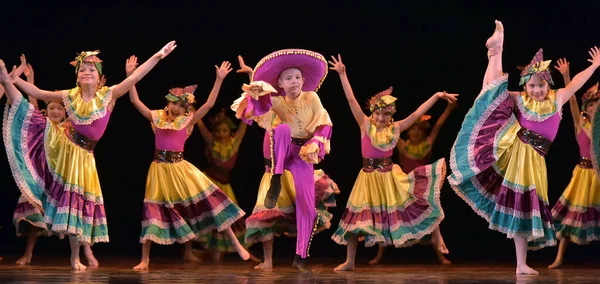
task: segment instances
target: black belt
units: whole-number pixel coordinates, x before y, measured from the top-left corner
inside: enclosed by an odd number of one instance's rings
[[[593,168],[593,166],[592,161],[588,158],[584,157],[580,157],[580,160],[579,165],[582,167],[589,169]]]
[[[301,146],[305,145],[310,139],[293,138],[292,137],[291,142],[296,145]]]
[[[521,128],[518,132],[517,136],[519,137],[521,141],[528,144],[534,148],[541,155],[545,157],[548,152],[552,142],[541,135],[533,131],[529,130],[525,128]]]
[[[70,140],[77,145],[82,148],[86,149],[86,150],[91,152],[94,148],[96,145],[98,141],[87,138],[86,136],[80,133],[71,125],[69,125],[66,129],[66,133]]]
[[[363,169],[370,170],[376,170],[383,171],[381,170],[387,171],[391,170],[391,169],[393,165],[392,157],[388,157],[384,158],[363,158]]]
[[[154,161],[158,162],[169,163],[175,163],[180,162],[184,159],[183,156],[183,152],[182,152],[163,150],[156,149],[154,153]]]

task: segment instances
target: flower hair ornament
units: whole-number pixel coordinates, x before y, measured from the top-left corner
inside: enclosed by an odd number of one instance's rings
[[[75,60],[70,62],[71,65],[75,66],[75,72],[77,73],[82,63],[93,63],[95,66],[99,74],[102,75],[102,63],[103,61],[96,56],[100,53],[99,49],[94,51],[82,51],[75,59]]]
[[[581,111],[584,113],[589,103],[594,101],[598,101],[600,97],[599,84],[598,82],[591,87],[590,87],[582,97],[582,104]]]
[[[170,89],[168,94],[164,97],[169,101],[174,103],[178,103],[182,102],[185,106],[187,114],[188,115],[192,107],[195,102],[195,98],[193,94],[197,87],[197,85],[193,85],[182,88],[174,88]]]
[[[217,126],[222,123],[226,124],[230,130],[233,130],[237,128],[237,125],[233,122],[231,118],[228,117],[225,113],[225,109],[221,109],[215,116],[210,119],[209,120],[209,121],[211,125],[211,129],[213,129]]]
[[[390,95],[393,91],[393,87],[389,87],[389,88],[383,91],[378,93],[371,98],[368,103],[370,112],[374,112],[376,110],[380,110],[390,114],[394,114],[396,112],[395,101],[398,99]]]
[[[529,81],[533,75],[536,75],[550,84],[554,84],[551,76],[549,68],[551,60],[543,61],[543,50],[544,49],[540,48],[535,55],[531,62],[525,67],[521,73],[521,77],[519,82],[519,86],[525,85]]]
[[[430,121],[432,117],[429,115],[422,115],[418,121],[413,124],[415,126],[420,127],[424,129],[427,129],[431,127],[430,122],[428,121]]]

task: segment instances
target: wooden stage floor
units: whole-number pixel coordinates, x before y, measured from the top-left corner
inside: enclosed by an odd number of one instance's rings
[[[354,272],[332,272],[337,262],[313,259],[313,274],[299,274],[291,266],[291,259],[276,259],[275,268],[271,271],[254,270],[253,265],[244,263],[238,260],[225,260],[222,264],[206,263],[185,263],[181,260],[170,258],[154,259],[148,272],[133,272],[132,267],[137,264],[138,258],[100,258],[100,268],[78,272],[69,270],[67,258],[41,256],[34,258],[35,263],[27,266],[18,266],[14,264],[16,257],[5,256],[0,263],[0,283],[169,283],[282,283],[286,284],[297,283],[406,283],[410,284],[433,283],[439,284],[446,283],[594,283],[600,283],[600,263],[589,263],[577,266],[570,265],[558,270],[548,270],[541,264],[531,264],[540,272],[539,276],[515,277],[512,263],[488,264],[464,264],[444,266],[433,264],[388,264],[372,266],[361,263]]]

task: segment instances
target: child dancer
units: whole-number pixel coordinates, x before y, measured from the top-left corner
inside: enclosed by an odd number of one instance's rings
[[[600,181],[593,167],[590,154],[591,146],[591,124],[599,99],[598,82],[582,96],[582,106],[580,110],[576,97],[572,96],[569,100],[570,107],[576,131],[576,139],[579,146],[580,156],[580,161],[573,171],[572,179],[552,209],[552,213],[556,230],[556,236],[560,241],[557,255],[555,260],[548,268],[558,268],[561,264],[569,241],[581,245],[585,245],[600,238],[600,211],[596,208],[600,208]],[[570,83],[569,63],[564,59],[560,59],[555,67],[562,75],[566,86]]]
[[[15,76],[9,77],[3,61],[0,60],[0,82],[4,87],[11,106],[3,122],[4,142],[14,179],[26,200],[42,211],[48,229],[55,233],[70,235],[71,255],[71,268],[77,270],[87,269],[80,261],[79,251],[81,243],[91,245],[98,242],[109,242],[102,194],[95,164],[93,149],[105,130],[116,100],[127,92],[134,84],[140,80],[162,59],[176,48],[175,41],[169,43],[143,64],[129,77],[117,85],[99,88],[100,76],[102,72],[102,62],[97,56],[99,52],[82,52],[71,64],[75,66],[78,86],[70,90],[58,91],[43,91]],[[39,100],[64,102],[70,123],[64,129],[46,121],[45,117],[25,100],[15,85],[31,96]]]
[[[138,270],[147,270],[150,260],[150,249],[152,242],[167,245],[175,242],[186,243],[184,255],[184,259],[194,259],[191,243],[199,234],[215,228],[226,233],[241,258],[245,260],[249,259],[249,253],[241,246],[230,227],[232,223],[241,218],[245,213],[201,172],[195,167],[183,159],[183,150],[185,142],[193,129],[193,125],[205,115],[214,104],[223,80],[231,70],[229,62],[225,61],[220,67],[215,66],[217,76],[212,90],[205,104],[194,113],[189,112],[194,101],[194,92],[196,85],[183,88],[172,88],[166,97],[169,102],[165,110],[150,110],[140,101],[135,87],[130,88],[130,101],[144,117],[151,121],[155,136],[155,147],[154,160],[150,167],[147,179],[140,241],[143,245],[141,262],[133,269]],[[133,56],[127,61],[127,73],[132,73],[138,60]]]
[[[260,183],[256,203],[252,213],[246,220],[246,232],[245,239],[247,243],[251,243],[262,242],[264,261],[255,267],[255,269],[272,269],[273,265],[272,261],[274,238],[281,235],[292,236],[296,235],[296,221],[294,204],[296,195],[293,177],[290,171],[285,170],[281,177],[281,183],[282,189],[275,207],[271,209],[265,208],[264,203],[265,197],[270,186],[272,176],[271,169],[272,164],[271,160],[270,139],[269,131],[266,131],[263,142],[263,154],[265,162],[265,172]],[[332,214],[326,210],[330,207],[336,207],[334,194],[340,193],[337,185],[321,170],[314,170],[315,192],[315,199],[319,201],[316,205],[318,216],[316,234],[329,228],[331,224]],[[276,121],[273,125],[277,125]]]
[[[205,125],[202,120],[198,120],[197,125],[206,143],[205,153],[209,163],[209,168],[205,173],[208,178],[231,199],[234,204],[239,205],[229,181],[231,172],[235,166],[238,155],[238,151],[247,129],[247,125],[242,123],[233,136],[232,133],[237,127],[230,118],[226,116],[223,109],[211,119],[211,132]],[[219,262],[224,252],[234,252],[235,250],[228,238],[222,233],[214,230],[199,237],[199,241],[203,243],[207,249],[213,253],[213,261]],[[239,242],[244,243],[245,228],[243,219],[240,219],[230,226]]]
[[[408,135],[408,140],[400,138],[396,146],[399,153],[399,166],[405,172],[411,172],[417,167],[426,165],[430,163],[432,148],[437,138],[439,132],[450,114],[455,108],[456,104],[452,103],[448,103],[446,109],[437,121],[435,125],[429,134],[426,133],[430,128],[429,120],[432,118],[428,115],[421,116],[420,120],[409,127],[407,131]],[[449,253],[443,240],[439,226],[433,232],[434,235],[439,234],[440,243],[431,242],[431,236],[424,237],[419,243],[424,244],[431,243],[440,263],[443,264],[452,264],[444,255]],[[368,264],[378,264],[382,258],[386,246],[379,246],[377,256]]]
[[[444,217],[439,198],[445,175],[445,160],[441,159],[430,165],[418,167],[408,174],[392,162],[393,149],[398,141],[400,133],[414,123],[441,98],[454,103],[458,95],[441,92],[436,93],[407,118],[393,123],[392,117],[396,110],[395,103],[396,99],[391,95],[392,87],[370,98],[369,107],[372,115],[368,117],[362,111],[355,98],[346,74],[345,67],[339,55],[337,59],[332,56],[331,69],[337,71],[340,77],[345,94],[353,114],[360,128],[363,162],[363,168],[357,178],[338,228],[332,238],[338,244],[347,245],[347,257],[345,262],[336,267],[335,271],[354,270],[355,258],[359,237],[364,238],[365,246],[369,247],[378,243],[382,245],[393,245],[397,247],[409,246],[435,230]],[[435,243],[440,244],[441,235],[435,234]]]
[[[296,206],[297,234],[296,255],[292,265],[301,272],[310,272],[308,265],[309,250],[318,214],[315,208],[314,181],[313,183],[314,165],[320,162],[329,151],[329,142],[332,124],[327,112],[323,107],[316,92],[327,75],[327,63],[322,55],[312,51],[300,49],[286,49],[271,53],[259,61],[254,70],[251,82],[264,82],[265,86],[278,86],[276,92],[282,96],[272,96],[275,90],[260,90],[261,87],[254,87],[253,91],[248,90],[232,105],[237,117],[247,123],[251,123],[253,119],[257,120],[260,126],[267,129],[271,126],[271,110],[281,119],[282,123],[272,129],[271,137],[272,163],[273,176],[264,203],[266,208],[271,209],[275,207],[281,190],[281,176],[286,168],[292,173],[296,192]]]
[[[564,89],[550,90],[548,85],[553,83],[548,68],[550,61],[543,61],[543,54],[541,48],[536,54],[532,61],[521,73],[520,85],[524,87],[524,92],[511,92],[507,91],[508,77],[503,74],[502,61],[504,29],[501,22],[497,21],[494,34],[486,43],[488,50],[488,65],[483,82],[483,88],[464,120],[451,152],[451,165],[452,173],[448,179],[455,192],[479,215],[489,222],[489,228],[506,234],[508,238],[514,238],[517,261],[516,274],[539,274],[528,266],[526,260],[528,249],[538,249],[555,244],[555,233],[548,201],[548,189],[545,157],[557,132],[563,105],[589,78],[600,65],[599,49],[594,48],[590,51],[592,65],[580,73]]]

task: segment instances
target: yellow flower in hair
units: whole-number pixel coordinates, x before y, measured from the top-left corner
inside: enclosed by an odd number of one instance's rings
[[[189,94],[188,93],[187,98],[188,103],[193,104],[195,101],[195,96],[193,94]]]
[[[389,105],[393,103],[398,99],[390,95],[386,95],[380,98],[381,102],[385,103],[385,105]]]
[[[532,71],[536,73],[542,72],[548,70],[548,68],[551,62],[551,60],[546,60],[548,61],[543,61],[537,64],[532,67]]]

